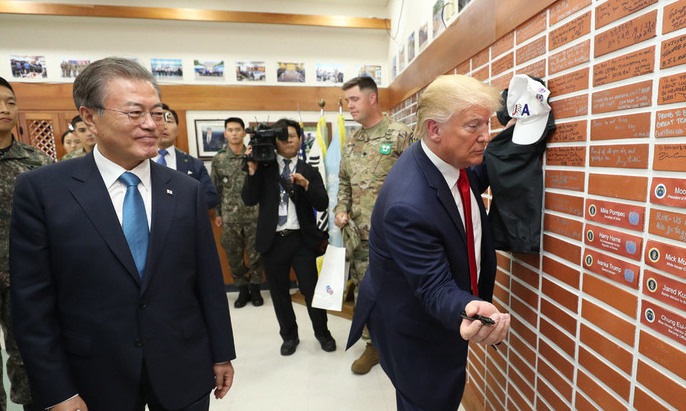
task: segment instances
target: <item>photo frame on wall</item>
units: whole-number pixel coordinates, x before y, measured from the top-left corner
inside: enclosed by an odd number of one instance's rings
[[[224,130],[224,120],[220,119],[195,119],[195,134],[198,157],[201,159],[211,159],[222,148],[225,143]]]

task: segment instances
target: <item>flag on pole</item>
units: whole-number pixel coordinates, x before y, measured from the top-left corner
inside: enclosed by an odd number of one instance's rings
[[[343,114],[338,114],[336,123],[333,127],[332,139],[327,151],[324,163],[325,164],[327,179],[327,190],[329,198],[329,223],[328,227],[329,231],[329,243],[338,247],[344,247],[343,238],[340,228],[334,225],[335,216],[333,210],[337,204],[337,199],[339,184],[339,171],[343,148],[346,137],[345,121]]]
[[[324,163],[324,159],[326,155],[327,147],[326,142],[327,130],[325,117],[322,115],[317,124],[316,133],[316,139],[309,152],[307,158],[307,163],[319,171],[325,186],[327,182],[326,171]],[[323,231],[328,231],[328,210],[317,212],[317,227]]]

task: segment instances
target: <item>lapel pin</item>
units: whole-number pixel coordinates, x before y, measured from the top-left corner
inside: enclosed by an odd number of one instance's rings
[[[194,174],[193,173],[192,170],[188,170],[187,174],[190,175]]]
[[[168,195],[173,195],[173,191],[169,189],[167,189],[166,192]]]

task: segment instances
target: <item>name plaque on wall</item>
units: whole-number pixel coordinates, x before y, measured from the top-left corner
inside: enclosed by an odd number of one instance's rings
[[[662,270],[686,279],[686,248],[675,246],[653,240],[648,240],[646,250],[645,262],[651,267]]]
[[[643,82],[617,87],[613,89],[596,92],[592,94],[592,113],[602,113],[637,108],[646,107],[651,105],[652,91],[652,81],[648,80]]]
[[[679,1],[666,6],[665,7],[663,13],[663,34],[666,34],[684,27],[686,27],[686,5],[684,5],[682,1]]]
[[[642,244],[642,237],[631,235],[617,231],[588,224],[587,223],[584,241],[586,245],[592,246],[626,257],[636,260],[640,260],[640,256]]]
[[[644,226],[645,207],[636,206],[614,202],[589,199],[587,203],[585,219],[590,221],[638,231],[642,231]]]
[[[655,153],[653,165],[653,170],[668,171],[686,171],[686,144],[660,144],[655,146]]]
[[[656,114],[655,131],[655,136],[659,138],[662,137],[678,137],[686,135],[686,109],[675,109],[658,111]]]
[[[647,270],[644,272],[644,281],[643,294],[654,298],[660,301],[680,309],[686,311],[686,283],[672,279],[663,275]]]
[[[621,80],[654,72],[654,57],[655,47],[653,46],[642,50],[624,55],[601,63],[596,64],[593,68],[593,85],[596,86],[607,84]]]
[[[641,323],[646,326],[662,334],[683,345],[686,345],[686,318],[678,314],[647,301],[643,301],[641,310],[642,314]]]
[[[661,46],[661,54],[660,65],[661,69],[677,66],[686,63],[686,37],[681,36],[673,39],[667,40],[664,41]]]
[[[652,184],[650,200],[652,204],[658,204],[683,208],[686,208],[686,179],[664,178],[654,178]]]
[[[665,210],[658,210],[653,208],[651,211],[650,216],[649,233],[675,240],[686,242],[686,214],[677,213]]]
[[[640,276],[640,266],[632,264],[610,256],[593,250],[587,249],[584,255],[584,266],[591,271],[595,273],[603,276],[621,284],[628,285],[635,289],[638,289],[638,279]]]

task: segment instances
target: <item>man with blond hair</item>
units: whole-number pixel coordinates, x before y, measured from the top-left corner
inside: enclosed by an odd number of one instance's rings
[[[369,267],[361,286],[348,342],[349,347],[360,337],[364,324],[368,326],[372,341],[378,349],[381,365],[395,386],[398,410],[457,410],[463,393],[469,341],[485,344],[497,344],[506,337],[510,321],[509,314],[501,313],[491,302],[495,278],[496,258],[486,212],[479,194],[488,187],[485,170],[479,167],[489,140],[489,120],[501,104],[500,94],[494,89],[470,77],[453,75],[439,77],[424,91],[418,105],[415,135],[422,140],[406,150],[388,175],[374,207],[369,235],[370,249]]]

